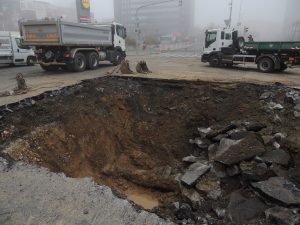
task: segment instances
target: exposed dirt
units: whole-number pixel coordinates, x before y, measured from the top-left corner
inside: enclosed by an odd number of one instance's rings
[[[150,209],[159,204],[159,209],[153,210],[160,215],[174,219],[171,203],[185,200],[181,194],[179,186],[175,179],[178,173],[182,173],[187,166],[181,162],[182,158],[192,154],[207,159],[207,152],[202,152],[195,146],[190,144],[189,140],[197,135],[197,128],[228,124],[232,121],[242,120],[261,121],[269,125],[274,133],[281,131],[290,134],[294,133],[297,125],[291,112],[287,110],[281,116],[282,124],[275,124],[274,115],[263,110],[263,103],[259,101],[259,96],[267,89],[272,88],[250,84],[227,84],[199,82],[156,80],[113,77],[107,77],[95,80],[86,81],[81,84],[67,89],[57,95],[48,94],[48,97],[36,102],[32,106],[17,110],[13,113],[2,111],[3,118],[0,122],[0,131],[7,131],[0,139],[1,148],[5,157],[10,157],[14,160],[21,160],[46,167],[55,172],[62,172],[71,177],[93,177],[97,183],[112,187],[116,191],[148,209]],[[222,187],[226,193],[218,203],[224,207],[228,204],[228,194],[237,189],[242,188],[239,180],[229,178],[222,181]],[[199,211],[204,215],[211,210],[212,201],[208,201]],[[284,93],[280,93],[278,99],[283,103]]]

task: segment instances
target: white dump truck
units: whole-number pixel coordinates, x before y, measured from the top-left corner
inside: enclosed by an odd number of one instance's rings
[[[21,43],[20,34],[17,32],[9,32],[1,31],[0,34],[0,64],[17,65],[33,65],[36,60],[35,54],[33,50],[31,48],[22,46]]]
[[[98,68],[99,62],[107,60],[116,65],[120,63],[126,56],[125,42],[126,34],[126,30],[124,26],[117,23],[113,23],[108,25],[100,24],[82,24],[69,22],[65,22],[59,19],[60,20],[42,20],[20,21],[20,30],[22,37],[22,45],[27,46],[34,47],[38,62],[45,71],[56,71],[61,68],[76,72],[80,72],[86,69],[94,70]]]

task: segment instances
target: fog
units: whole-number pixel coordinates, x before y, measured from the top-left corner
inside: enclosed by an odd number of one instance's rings
[[[299,0],[233,0],[233,8],[232,25],[233,27],[237,26],[238,22],[242,23],[241,27],[248,27],[250,33],[256,37],[256,40],[279,40],[287,39],[292,35],[287,33],[291,31],[291,22],[288,25],[287,18],[290,18],[290,21],[295,21],[300,20],[299,12],[300,8]],[[209,27],[224,27],[224,20],[229,18],[229,4],[230,0],[195,0],[196,4],[195,9],[195,15],[194,24],[197,29],[203,29]],[[91,0],[91,10],[96,21],[108,21],[114,19],[114,9],[113,0]],[[67,8],[71,10],[75,10],[75,0],[39,0],[42,1],[47,2],[58,7]],[[295,5],[296,10],[291,14],[287,10],[287,2],[291,5]],[[0,11],[2,6],[8,0],[0,0]],[[14,0],[10,0],[11,4],[10,7],[14,7]],[[2,11],[6,11],[3,8]]]

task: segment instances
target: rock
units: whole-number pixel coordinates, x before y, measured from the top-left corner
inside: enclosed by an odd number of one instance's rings
[[[259,98],[259,100],[265,100],[269,98],[274,97],[274,93],[273,93],[269,91],[265,92],[262,94],[261,95]]]
[[[218,145],[216,144],[211,144],[208,148],[208,153],[209,161],[213,161],[216,155],[216,153],[218,149]]]
[[[211,172],[215,174],[218,178],[223,178],[227,177],[226,168],[227,167],[223,164],[218,162],[213,162]]]
[[[300,136],[296,133],[292,133],[294,134],[291,134],[286,138],[285,143],[285,148],[289,149],[288,150],[293,152],[296,153],[300,152]]]
[[[295,205],[299,205],[300,203],[300,191],[296,186],[295,184],[289,181],[282,177],[272,177],[265,181],[258,182],[256,183],[252,183],[252,187],[256,188],[267,196],[280,202],[288,206]]]
[[[227,126],[220,129],[214,130],[207,135],[207,138],[211,139],[221,134],[224,134],[231,130],[235,129],[237,128],[236,124],[231,124]]]
[[[285,97],[285,101],[289,103],[297,104],[300,103],[300,99],[299,94],[297,91],[293,90],[292,90],[288,92],[287,92]]]
[[[300,103],[298,104],[294,107],[295,111],[300,112]]]
[[[294,117],[299,118],[300,118],[300,112],[296,111],[294,111]]]
[[[262,136],[262,138],[265,146],[266,145],[267,146],[268,145],[272,145],[273,141],[273,137],[270,135],[265,135],[267,136]]]
[[[258,132],[267,127],[265,124],[258,122],[247,122],[249,123],[244,123],[244,125],[248,132],[249,131]]]
[[[289,154],[283,150],[281,149],[278,149],[274,150],[268,151],[261,156],[261,157],[265,162],[270,163],[274,163],[279,164],[285,166],[289,164],[290,160],[291,159]]]
[[[275,115],[273,119],[274,122],[279,124],[283,122],[282,121],[280,117],[276,114]]]
[[[226,168],[227,175],[231,177],[235,176],[240,174],[240,173],[239,169],[237,165],[233,165],[235,166],[230,166]]]
[[[217,136],[212,138],[212,141],[216,142],[220,142],[221,140],[221,139],[229,137],[228,136],[228,134],[221,134],[217,135]]]
[[[275,149],[280,149],[281,146],[280,145],[278,142],[274,141],[273,144],[273,145]]]
[[[274,139],[279,143],[281,143],[286,139],[287,135],[287,134],[280,133],[276,133],[274,136]]]
[[[274,110],[281,110],[285,108],[280,104],[277,104],[272,107]]]
[[[241,162],[240,165],[240,169],[243,176],[244,177],[247,179],[255,181],[259,181],[263,179],[267,174],[270,171],[265,163],[258,163],[254,161],[250,161],[252,162]]]
[[[199,159],[200,158],[191,155],[191,156],[184,157],[182,160],[183,162],[190,163],[194,163],[198,161]]]
[[[202,138],[195,138],[194,140],[190,139],[189,142],[192,144],[196,144],[199,148],[203,149],[207,149],[208,147],[208,145],[204,142],[200,139]]]
[[[216,154],[215,161],[218,161],[227,165],[231,165],[236,164],[244,160],[250,159],[256,156],[265,152],[265,148],[258,138],[258,136],[257,135],[253,133],[249,133],[249,135],[243,139],[237,141],[229,139],[222,139],[218,148],[218,150]]]
[[[199,162],[192,164],[184,174],[181,179],[181,181],[185,184],[189,186],[191,186],[196,183],[200,176],[204,175],[210,168],[210,166],[204,164]]]
[[[299,218],[300,220],[299,214],[297,215],[294,214],[293,210],[277,206],[266,210],[265,213],[267,219],[268,219],[275,224],[280,225],[295,225],[299,224]]]
[[[246,128],[241,128],[243,129],[239,128],[241,129],[236,129],[229,132],[228,133],[229,137],[233,140],[239,140],[244,138],[250,133],[244,129]]]
[[[3,118],[3,116],[0,116],[0,120],[4,119]]]
[[[207,135],[208,134],[213,131],[212,130],[210,127],[206,128],[200,127],[202,128],[198,128],[198,130],[202,138],[205,138]]]
[[[185,203],[183,203],[175,213],[176,217],[180,220],[193,218],[192,208],[187,204]]]
[[[200,203],[204,201],[204,200],[197,191],[193,189],[189,189],[182,186],[181,188],[181,192],[183,196],[184,196],[188,199],[189,199],[191,203],[195,206],[199,206],[202,204]]]
[[[266,205],[257,198],[253,197],[254,198],[247,198],[243,196],[240,192],[233,192],[230,197],[230,201],[227,210],[228,216],[234,223],[239,224],[249,224],[250,221],[259,217],[263,215],[265,210],[267,209]]]
[[[218,218],[221,219],[225,218],[226,212],[226,210],[224,209],[222,209],[218,207],[216,208],[213,209],[213,210]]]

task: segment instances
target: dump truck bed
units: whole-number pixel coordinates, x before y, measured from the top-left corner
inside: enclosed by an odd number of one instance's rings
[[[112,46],[112,31],[110,26],[96,26],[76,23],[66,22],[59,20],[46,20],[40,21],[28,21],[20,23],[20,27],[21,33],[23,37],[23,45],[32,46],[97,46]]]
[[[300,52],[300,41],[298,42],[246,42],[244,48],[247,49],[254,49],[258,51],[264,51],[262,50],[269,51],[288,51],[295,50]]]

